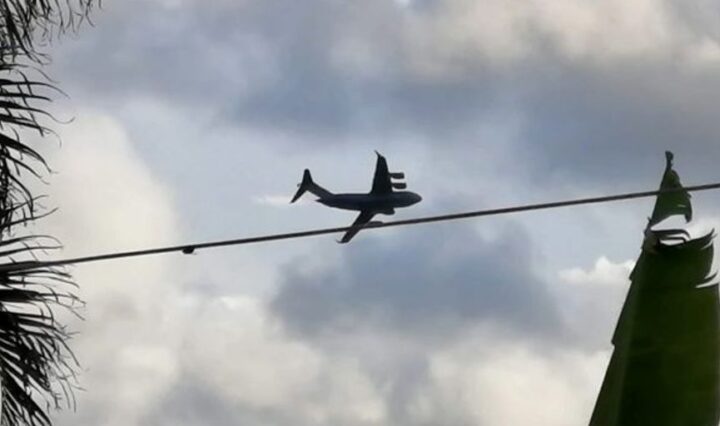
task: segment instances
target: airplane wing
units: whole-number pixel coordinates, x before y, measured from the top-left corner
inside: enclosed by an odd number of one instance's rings
[[[392,192],[392,186],[391,177],[388,168],[387,162],[384,156],[383,156],[376,151],[377,159],[373,182],[371,192],[373,194],[386,194]]]
[[[353,223],[351,229],[348,230],[339,242],[342,243],[346,243],[350,241],[373,217],[374,213],[367,211],[362,211]]]

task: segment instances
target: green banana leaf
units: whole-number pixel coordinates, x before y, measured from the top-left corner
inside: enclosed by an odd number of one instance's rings
[[[660,185],[660,190],[676,190],[671,192],[662,193],[657,196],[655,205],[647,226],[649,228],[674,215],[683,215],[687,223],[692,220],[692,214],[691,195],[683,189],[679,176],[673,168],[673,155],[670,151],[666,151],[666,167]]]
[[[590,426],[633,426],[644,425],[667,426],[717,426],[720,421],[720,324],[718,289],[711,271],[713,256],[713,233],[676,243],[665,242],[667,237],[683,238],[686,234],[684,230],[652,231],[648,227],[640,256],[630,276],[631,284],[612,339],[614,349],[590,422]],[[691,211],[689,196],[661,194],[658,198],[650,223],[678,214],[690,219]],[[672,154],[670,154],[662,185],[679,185],[679,179],[671,167]]]

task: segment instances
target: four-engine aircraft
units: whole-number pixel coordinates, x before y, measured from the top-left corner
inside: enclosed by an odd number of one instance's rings
[[[348,193],[334,194],[313,182],[309,169],[304,170],[302,181],[298,186],[299,188],[290,202],[295,203],[307,190],[318,197],[316,201],[327,206],[342,209],[360,211],[359,215],[339,242],[347,243],[365,226],[369,223],[376,214],[394,215],[396,208],[412,206],[422,200],[421,196],[411,191],[394,191],[394,189],[404,190],[408,186],[403,182],[393,182],[404,178],[404,172],[389,172],[386,158],[376,151],[377,159],[372,188],[369,193]]]

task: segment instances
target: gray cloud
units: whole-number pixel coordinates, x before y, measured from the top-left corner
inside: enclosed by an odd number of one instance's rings
[[[720,147],[714,140],[720,131],[720,125],[711,115],[713,101],[719,96],[717,82],[712,78],[694,78],[678,70],[652,70],[644,67],[640,69],[628,69],[620,75],[616,73],[580,72],[559,72],[554,78],[540,82],[528,93],[524,95],[524,124],[520,139],[527,155],[534,160],[526,163],[537,179],[547,179],[551,171],[563,178],[574,176],[587,180],[611,182],[630,181],[655,184],[658,173],[663,164],[663,151],[668,149],[676,151],[678,170],[688,170],[686,164],[693,164],[694,179],[704,178],[712,167],[708,158],[718,158]]]
[[[367,328],[389,330],[421,336],[448,337],[469,327],[484,323],[517,332],[559,336],[562,331],[552,300],[544,284],[533,273],[533,253],[526,235],[517,229],[506,229],[497,240],[490,241],[456,228],[447,228],[440,232],[431,228],[424,232],[410,234],[387,243],[365,236],[366,240],[348,247],[337,265],[314,273],[301,272],[299,268],[288,268],[279,291],[270,306],[289,330],[307,335],[353,333]]]
[[[579,177],[578,184],[610,179],[617,182],[637,181],[655,171],[656,156],[671,148],[709,175],[720,149],[713,139],[720,131],[714,112],[718,93],[716,28],[717,9],[705,3],[693,8],[676,3],[651,2],[637,6],[637,16],[627,23],[608,20],[615,12],[614,6],[568,5],[564,15],[525,11],[525,7],[491,3],[477,8],[462,2],[410,2],[408,8],[384,1],[365,2],[362,7],[344,2],[298,2],[279,1],[219,2],[212,7],[193,1],[180,3],[144,2],[113,4],[98,16],[98,27],[84,32],[79,40],[66,43],[56,56],[58,74],[73,89],[89,91],[104,104],[128,96],[157,96],[194,108],[212,111],[224,122],[243,127],[291,133],[299,145],[340,142],[360,137],[389,138],[410,134],[433,150],[449,145],[471,146],[495,144],[477,136],[486,119],[499,120],[506,114],[519,123],[517,142],[505,150],[532,172],[532,184],[559,178]],[[634,22],[657,26],[654,40],[637,33]],[[509,24],[491,31],[481,25],[491,19]],[[591,22],[612,22],[602,38]],[[478,27],[460,25],[475,14],[479,17]],[[84,69],[82,81],[75,81],[78,69]]]
[[[326,141],[354,132],[376,136],[408,131],[427,136],[447,136],[467,127],[497,99],[498,74],[490,68],[473,77],[455,80],[414,78],[403,47],[405,35],[397,26],[403,19],[401,11],[390,2],[368,2],[361,9],[349,4],[318,2],[303,4],[278,0],[266,2],[224,3],[211,8],[202,3],[190,2],[184,8],[174,8],[160,2],[143,2],[110,6],[104,15],[98,17],[98,27],[85,32],[82,38],[58,50],[55,67],[62,80],[78,91],[90,89],[99,102],[105,103],[116,97],[158,95],[173,102],[214,109],[222,119],[246,126],[296,132],[309,140]],[[84,81],[74,81],[79,67],[84,69]],[[419,3],[411,9],[427,9]]]
[[[173,388],[161,397],[154,409],[150,410],[139,423],[150,425],[169,425],[188,426],[193,425],[224,426],[230,424],[240,424],[249,426],[274,425],[286,425],[293,424],[292,417],[289,413],[285,414],[276,410],[264,410],[237,403],[236,401],[229,401],[223,393],[195,378],[188,376],[181,377]]]

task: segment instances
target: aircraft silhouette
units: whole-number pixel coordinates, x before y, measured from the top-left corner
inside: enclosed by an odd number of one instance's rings
[[[334,194],[313,182],[309,169],[304,170],[302,181],[298,186],[299,188],[290,202],[295,203],[307,190],[318,197],[316,201],[327,206],[342,209],[360,211],[359,215],[342,238],[338,243],[347,243],[364,227],[370,223],[372,218],[377,214],[393,215],[396,208],[407,207],[422,201],[422,196],[410,191],[394,191],[393,189],[404,189],[408,186],[403,182],[393,182],[392,179],[404,179],[404,173],[400,172],[389,173],[386,158],[376,151],[377,159],[372,188],[369,193],[348,193]]]

